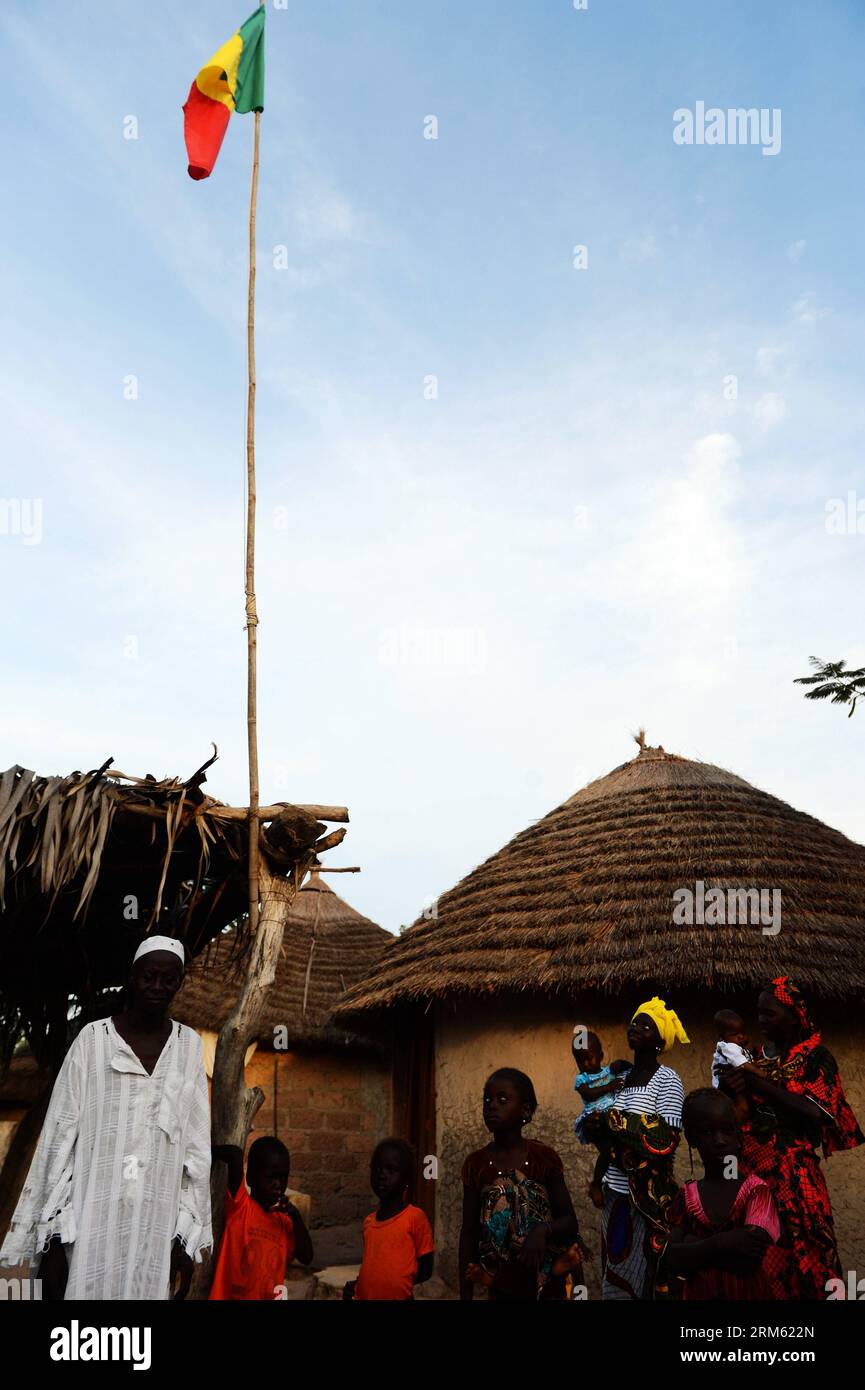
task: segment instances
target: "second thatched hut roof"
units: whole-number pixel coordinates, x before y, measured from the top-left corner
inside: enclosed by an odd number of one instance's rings
[[[394,941],[392,934],[357,912],[313,872],[290,908],[273,985],[269,991],[259,1031],[259,1042],[273,1042],[275,1028],[285,1028],[285,1038],[292,1044],[346,1043],[355,1037],[342,1026],[332,1024],[331,1014],[348,989],[371,971]],[[215,1032],[220,1029],[235,1002],[239,988],[239,954],[233,933],[227,933],[212,943],[196,961],[172,1007],[173,1016],[192,1027]]]

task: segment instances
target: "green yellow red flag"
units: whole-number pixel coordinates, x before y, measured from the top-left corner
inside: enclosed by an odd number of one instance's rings
[[[264,109],[264,40],[265,8],[256,10],[200,71],[191,86],[184,110],[184,133],[188,159],[188,173],[194,179],[208,178],[214,166],[232,110],[243,114]]]

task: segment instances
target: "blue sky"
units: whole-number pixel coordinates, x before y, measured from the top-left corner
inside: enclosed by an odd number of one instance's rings
[[[394,930],[525,825],[628,757],[638,725],[669,750],[720,764],[863,841],[862,718],[806,702],[793,682],[811,653],[865,663],[861,594],[865,535],[827,532],[826,503],[853,491],[865,504],[862,273],[863,10],[856,3],[648,3],[644,0],[526,0],[420,3],[291,0],[269,11],[258,233],[259,704],[262,798],[348,803],[352,830],[331,862],[361,864],[362,875],[330,881],[365,913]],[[41,506],[39,536],[0,530],[4,672],[0,695],[0,760],[51,773],[99,765],[110,753],[125,772],[186,775],[220,745],[207,790],[227,802],[246,801],[242,549],[245,381],[245,245],[252,119],[234,117],[212,179],[196,185],[186,175],[180,108],[196,71],[247,15],[249,0],[184,5],[5,0],[0,25],[6,60],[5,172],[2,498]],[[705,105],[781,109],[781,148],[675,145],[673,111]],[[573,268],[575,245],[587,246],[588,267]]]

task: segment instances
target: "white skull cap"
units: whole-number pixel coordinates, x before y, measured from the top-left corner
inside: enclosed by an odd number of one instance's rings
[[[178,956],[181,964],[185,966],[185,954],[183,945],[178,939],[160,935],[154,935],[146,938],[140,943],[133,958],[133,964],[141,957],[146,954],[157,950],[168,951]]]

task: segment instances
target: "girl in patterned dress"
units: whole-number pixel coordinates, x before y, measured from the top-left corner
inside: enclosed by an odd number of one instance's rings
[[[558,1154],[546,1145],[526,1138],[523,1131],[534,1115],[538,1104],[531,1078],[514,1068],[501,1068],[489,1077],[483,1091],[483,1120],[492,1137],[489,1145],[468,1155],[463,1166],[464,1203],[460,1245],[460,1297],[467,1302],[473,1298],[476,1285],[485,1287],[490,1300],[564,1299],[566,1274],[579,1266],[578,1225],[565,1182],[562,1162]]]

